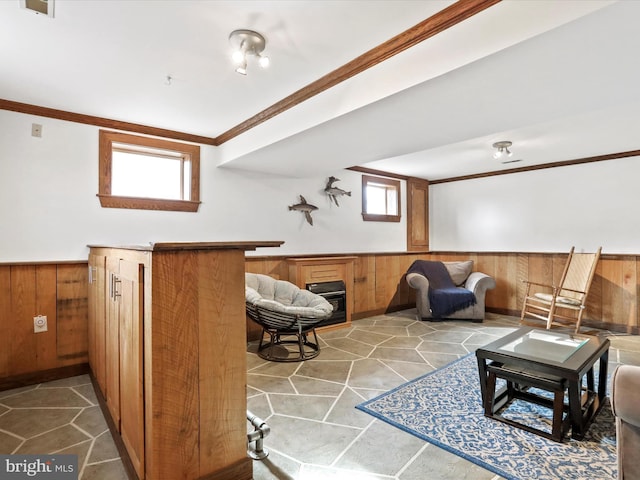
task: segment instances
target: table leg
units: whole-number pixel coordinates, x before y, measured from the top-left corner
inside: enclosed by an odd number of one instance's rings
[[[477,359],[479,376],[480,388],[481,392],[482,404],[484,406],[486,405],[487,391],[487,382],[488,378],[487,369],[487,364],[486,359],[478,357]]]
[[[607,384],[608,362],[608,356],[609,352],[608,348],[600,358],[599,367],[598,390],[598,395],[600,402],[603,402],[606,396]]]
[[[581,401],[581,379],[568,380],[569,411],[572,427],[572,438],[580,440],[584,435],[584,426]]]

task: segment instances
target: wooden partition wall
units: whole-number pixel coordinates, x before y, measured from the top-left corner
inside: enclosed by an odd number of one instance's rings
[[[353,319],[415,306],[415,293],[405,284],[404,273],[415,259],[426,259],[448,261],[474,259],[474,270],[489,274],[496,279],[497,287],[487,292],[486,305],[488,311],[519,316],[526,280],[552,284],[557,282],[561,275],[568,253],[484,253],[433,252],[429,253],[357,254],[354,266],[354,294],[352,300]],[[640,297],[640,256],[630,255],[603,255],[600,259],[588,299],[588,305],[583,324],[628,333],[639,333],[638,301]],[[246,271],[267,274],[287,281],[286,258],[274,257],[247,257],[246,262]],[[250,332],[256,332],[255,326],[249,325]]]
[[[59,369],[71,366],[86,365],[88,361],[87,352],[87,262],[58,264],[38,264],[0,265],[0,379]],[[33,316],[42,315],[47,317],[48,328],[46,332],[34,333],[34,325]]]

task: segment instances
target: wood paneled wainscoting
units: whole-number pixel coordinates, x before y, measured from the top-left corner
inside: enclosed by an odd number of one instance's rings
[[[88,372],[87,339],[87,272],[87,262],[70,262],[72,263],[0,264],[0,390]],[[34,333],[34,317],[39,315],[47,316],[47,332]]]
[[[372,315],[415,307],[415,292],[405,283],[404,274],[413,261],[417,259],[456,261],[470,259],[474,260],[474,270],[489,274],[496,279],[497,287],[487,292],[486,309],[491,312],[515,315],[520,314],[526,280],[552,284],[558,282],[565,264],[568,252],[558,253],[477,253],[449,252],[407,253],[394,253],[348,254],[355,257],[353,295],[351,301],[352,320]],[[638,302],[640,295],[640,255],[603,255],[599,262],[589,296],[583,325],[636,334],[640,333]],[[266,274],[282,280],[289,280],[287,262],[290,257],[264,257],[252,256],[246,258],[246,271]],[[260,334],[260,328],[248,319],[248,331],[251,339]]]
[[[85,262],[76,262],[0,264],[0,389],[13,388],[21,384],[36,383],[49,378],[74,375],[69,371],[87,369],[87,295],[88,268]],[[402,277],[414,259],[458,260],[474,259],[475,269],[493,276],[497,283],[496,289],[487,292],[486,303],[488,311],[518,315],[524,293],[524,279],[549,283],[558,280],[568,252],[554,253],[474,253],[452,252],[410,253],[385,253],[347,254],[355,257],[352,314],[352,319],[415,306],[415,294]],[[604,254],[600,260],[588,300],[588,307],[583,324],[629,333],[640,333],[638,302],[640,298],[640,255],[620,255]],[[293,257],[263,256],[247,256],[245,263],[246,271],[265,274],[288,281],[289,272],[287,260]],[[33,317],[37,315],[47,315],[49,332],[33,334]],[[249,336],[259,336],[260,328],[248,320]]]

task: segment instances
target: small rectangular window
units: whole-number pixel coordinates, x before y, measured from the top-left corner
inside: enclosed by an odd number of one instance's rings
[[[393,180],[381,177],[377,177],[362,175],[362,203],[363,209],[362,213],[364,221],[376,221],[399,222],[401,217],[400,208],[400,182],[397,180]]]
[[[102,207],[148,209],[197,212],[199,204],[199,146],[146,137],[142,137],[114,132],[100,131],[100,167],[99,196]]]

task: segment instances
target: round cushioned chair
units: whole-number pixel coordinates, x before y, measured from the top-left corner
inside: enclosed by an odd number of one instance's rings
[[[301,361],[316,357],[320,350],[315,328],[320,322],[332,316],[333,307],[324,297],[300,288],[289,282],[275,279],[266,275],[245,273],[245,295],[247,315],[263,328],[257,353],[262,359],[284,362]],[[265,332],[269,337],[269,341],[264,343]],[[313,334],[314,342],[307,337],[309,333]],[[293,346],[292,350],[286,347]]]

